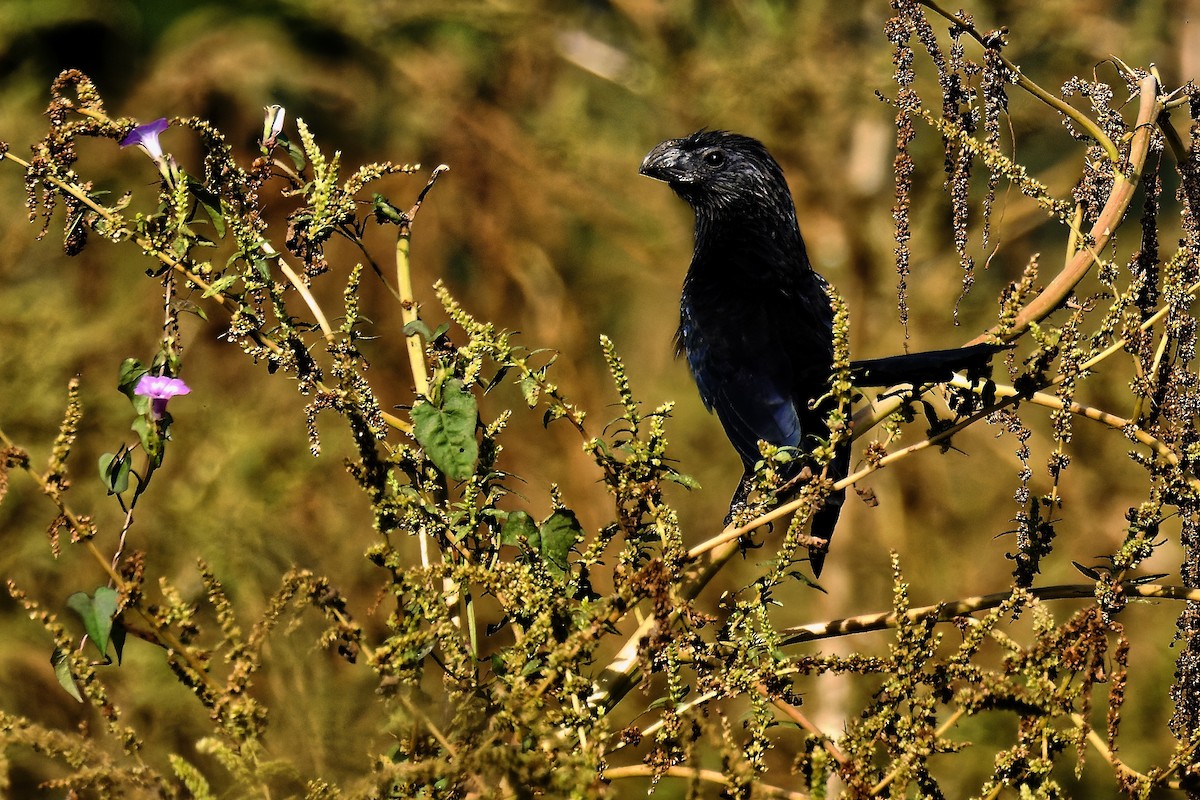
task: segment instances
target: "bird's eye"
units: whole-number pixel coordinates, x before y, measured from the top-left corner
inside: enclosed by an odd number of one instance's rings
[[[703,159],[704,163],[713,167],[720,167],[725,163],[726,159],[725,153],[720,150],[712,150],[704,154]]]

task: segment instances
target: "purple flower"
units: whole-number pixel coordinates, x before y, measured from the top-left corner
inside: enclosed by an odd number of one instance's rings
[[[135,127],[120,143],[120,147],[137,146],[143,150],[161,169],[163,161],[163,152],[158,136],[169,127],[169,122],[164,117],[152,122]]]
[[[147,373],[141,377],[134,390],[135,395],[150,397],[151,403],[150,413],[153,420],[160,420],[165,412],[168,400],[177,395],[186,395],[192,391],[182,379],[151,375]]]

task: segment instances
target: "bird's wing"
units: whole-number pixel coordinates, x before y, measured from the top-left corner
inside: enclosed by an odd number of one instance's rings
[[[800,446],[804,432],[794,400],[792,365],[789,359],[780,355],[769,341],[762,341],[761,329],[749,324],[723,330],[719,339],[703,325],[692,325],[685,311],[680,333],[681,339],[685,339],[687,360],[705,406],[716,413],[729,439],[748,468],[760,459],[758,441],[763,440],[779,446]]]
[[[799,447],[804,433],[799,416],[791,398],[779,383],[764,377],[761,370],[746,369],[718,373],[701,366],[692,368],[702,397],[707,405],[715,411],[731,442],[747,467],[751,467],[761,458],[758,443],[761,439],[780,446]]]

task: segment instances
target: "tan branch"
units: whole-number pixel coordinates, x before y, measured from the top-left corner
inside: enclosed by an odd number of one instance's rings
[[[879,631],[897,627],[902,619],[894,612],[882,612],[789,628],[782,631],[783,645],[788,645],[861,633]],[[932,617],[938,622],[944,622],[985,609],[995,608],[1011,598],[1011,592],[1000,592],[912,609],[903,616],[906,621],[912,623]],[[1117,585],[1124,594],[1145,598],[1181,600],[1192,602],[1200,601],[1200,590],[1179,586],[1152,584],[1140,584],[1130,581],[1124,581]],[[1095,584],[1068,584],[1028,589],[1029,594],[1041,600],[1095,598]]]

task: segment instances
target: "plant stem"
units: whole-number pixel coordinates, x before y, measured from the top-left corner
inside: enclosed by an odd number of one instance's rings
[[[1131,201],[1145,166],[1153,124],[1161,112],[1162,104],[1157,97],[1158,83],[1151,74],[1140,81],[1140,103],[1129,152],[1130,176],[1118,173],[1105,204],[1089,233],[1090,245],[1077,251],[1065,266],[1041,292],[1024,306],[1018,314],[1011,329],[1003,330],[997,327],[969,341],[967,345],[989,341],[1000,336],[1005,342],[1017,339],[1034,323],[1043,320],[1059,307],[1096,262],[1094,254],[1103,250],[1118,227]],[[886,397],[874,407],[854,415],[854,436],[858,438],[901,407],[902,401],[899,396]],[[946,13],[930,5],[940,13]]]
[[[725,774],[714,770],[676,765],[663,769],[643,764],[609,768],[603,772],[603,779],[607,781],[640,777],[668,776],[702,781],[728,787],[733,784]],[[789,790],[756,781],[754,782],[755,796],[786,798],[790,800],[811,800],[811,794]]]
[[[321,308],[309,288],[295,271],[286,262],[278,253],[268,241],[262,240],[259,244],[260,248],[270,256],[278,256],[277,260],[281,270],[300,295],[313,314],[327,341],[331,343],[334,339],[334,333]]]

